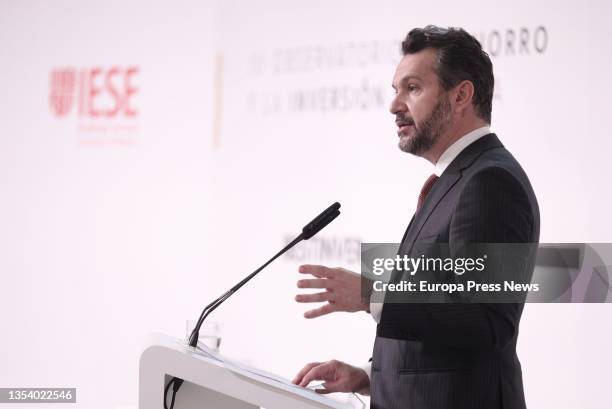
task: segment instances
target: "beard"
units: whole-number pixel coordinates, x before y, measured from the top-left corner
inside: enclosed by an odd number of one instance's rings
[[[439,100],[429,116],[419,123],[414,122],[415,132],[414,136],[405,136],[400,134],[399,147],[402,151],[416,155],[419,155],[431,149],[439,139],[442,134],[447,127],[450,121],[450,116],[451,106],[447,95],[443,95]],[[398,116],[398,120],[404,120],[406,117]]]

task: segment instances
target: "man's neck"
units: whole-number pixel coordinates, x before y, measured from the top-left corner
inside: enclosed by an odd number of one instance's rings
[[[421,155],[424,158],[434,165],[436,164],[442,154],[452,145],[458,140],[472,131],[481,127],[489,125],[484,121],[479,119],[463,125],[464,126],[455,127],[440,137],[436,144],[429,150]]]

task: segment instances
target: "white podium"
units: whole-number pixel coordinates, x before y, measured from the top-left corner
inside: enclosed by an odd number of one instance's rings
[[[287,383],[271,374],[241,365],[219,356],[207,355],[205,351],[192,349],[182,340],[162,335],[154,335],[152,344],[144,350],[140,357],[139,374],[139,409],[163,409],[164,387],[174,376],[185,381],[176,396],[174,409],[214,408],[225,409],[283,408],[303,409],[326,408],[348,409],[363,408],[363,404],[356,396],[352,396],[353,402],[339,402],[310,390]]]

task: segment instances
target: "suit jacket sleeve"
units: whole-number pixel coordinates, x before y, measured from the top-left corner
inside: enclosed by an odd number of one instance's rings
[[[524,186],[510,172],[502,168],[490,167],[479,171],[470,177],[463,188],[451,219],[448,245],[452,247],[462,243],[525,243],[530,241],[534,225],[534,213]],[[416,304],[405,303],[385,305],[385,319],[389,324],[405,328],[415,337],[420,340],[460,348],[484,350],[497,350],[502,348],[516,336],[523,304]]]

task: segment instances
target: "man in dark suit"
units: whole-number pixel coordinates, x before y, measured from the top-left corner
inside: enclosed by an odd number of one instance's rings
[[[539,212],[536,198],[527,177],[519,164],[489,129],[493,94],[493,75],[491,61],[477,40],[463,30],[429,26],[410,31],[402,45],[403,57],[397,67],[393,82],[396,95],[391,106],[398,128],[400,150],[425,158],[435,166],[434,174],[425,182],[418,200],[417,209],[401,242],[400,253],[409,254],[415,243],[447,243],[451,248],[470,243],[536,243],[539,239]],[[307,364],[293,381],[303,386],[314,380],[324,380],[325,392],[344,391],[370,392],[372,408],[493,408],[516,409],[525,408],[521,369],[515,349],[523,303],[443,303],[435,304],[392,302],[367,304],[361,300],[359,275],[343,269],[306,265],[300,267],[300,273],[315,275],[315,279],[300,280],[297,285],[302,288],[324,288],[324,293],[297,295],[297,302],[328,302],[324,306],[306,313],[307,319],[336,311],[369,311],[378,323],[371,367],[360,368],[337,361]]]

